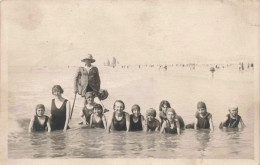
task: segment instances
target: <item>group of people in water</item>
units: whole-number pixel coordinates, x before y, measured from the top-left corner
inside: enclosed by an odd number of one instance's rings
[[[194,117],[195,123],[185,125],[182,117],[178,115],[167,100],[162,100],[159,106],[159,113],[160,121],[156,119],[156,110],[152,108],[146,110],[146,118],[142,115],[140,106],[136,104],[132,106],[131,110],[132,114],[125,113],[125,105],[123,101],[119,100],[114,101],[113,111],[107,120],[104,114],[110,110],[103,109],[103,106],[94,102],[95,94],[92,92],[87,92],[85,96],[85,103],[80,118],[82,122],[78,124],[87,125],[91,128],[102,128],[110,132],[111,130],[118,131],[149,131],[147,132],[157,131],[161,133],[180,134],[183,129],[207,129],[214,130],[213,122],[211,113],[207,112],[207,108],[205,103],[201,101],[197,103],[197,110]],[[29,132],[34,131],[45,131],[62,130],[66,131],[69,127],[70,113],[70,102],[62,97],[63,90],[60,85],[55,85],[52,90],[52,94],[56,97],[52,100],[51,111],[51,117],[44,115],[45,108],[44,105],[40,104],[36,106],[35,111],[36,114],[32,117],[29,127]],[[229,109],[229,113],[226,119],[221,123],[221,127],[228,128],[241,128],[245,127],[242,118],[238,114],[238,107],[232,105]]]
[[[131,110],[132,114],[129,115],[125,110],[125,103],[121,100],[116,100],[114,103],[113,108],[107,120],[104,114],[110,111],[104,107],[101,101],[108,97],[108,91],[100,89],[100,80],[98,68],[90,64],[95,62],[91,54],[88,54],[87,58],[80,60],[85,63],[85,67],[80,67],[77,72],[74,83],[75,99],[77,94],[78,94],[85,98],[84,104],[80,118],[83,121],[78,124],[87,125],[91,128],[101,128],[107,130],[108,134],[111,130],[118,131],[142,131],[149,132],[156,131],[162,133],[181,134],[181,130],[188,129],[207,129],[214,130],[213,122],[211,113],[207,112],[207,108],[205,103],[201,101],[197,103],[197,110],[194,117],[194,123],[185,125],[183,118],[177,114],[175,110],[171,107],[170,103],[166,100],[161,101],[159,108],[159,115],[160,121],[156,119],[157,114],[155,109],[151,108],[147,110],[145,117],[141,114],[141,110],[140,106],[136,104],[132,106]],[[54,85],[52,89],[52,94],[56,97],[52,100],[51,109],[51,113],[50,117],[44,115],[45,109],[44,104],[38,104],[35,109],[35,114],[31,119],[28,130],[29,132],[36,131],[46,131],[50,132],[56,130],[61,130],[66,131],[69,127],[69,122],[71,118],[73,109],[71,106],[70,101],[61,96],[64,91],[60,85]],[[245,125],[242,119],[238,114],[238,106],[229,106],[229,113],[224,121],[220,124],[220,128],[243,128]],[[96,97],[97,103],[93,102]]]

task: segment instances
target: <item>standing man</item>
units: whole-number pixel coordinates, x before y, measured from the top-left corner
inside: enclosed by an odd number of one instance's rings
[[[74,92],[77,93],[83,97],[85,97],[85,95],[87,92],[91,92],[95,93],[96,96],[98,96],[100,88],[100,79],[99,75],[98,68],[92,65],[95,61],[95,60],[91,54],[88,54],[86,58],[82,59],[81,61],[85,63],[85,67],[79,67],[79,68],[76,75],[74,83]]]

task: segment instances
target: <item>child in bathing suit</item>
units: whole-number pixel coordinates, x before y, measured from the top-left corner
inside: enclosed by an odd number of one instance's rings
[[[49,119],[49,117],[45,115],[44,116],[45,108],[43,104],[38,104],[35,109],[36,113],[36,115],[34,115],[31,119],[28,130],[28,132],[35,131],[44,131],[48,130],[49,133],[51,130]]]
[[[207,112],[206,104],[203,102],[198,102],[197,105],[197,113],[195,115],[195,120],[194,129],[209,129],[214,130],[213,122],[212,120],[212,116],[211,114]]]
[[[85,96],[85,103],[81,113],[80,118],[83,121],[80,123],[79,124],[89,125],[90,123],[90,118],[93,113],[93,106],[95,105],[94,100],[94,93],[92,92],[87,92]]]
[[[156,110],[152,108],[151,108],[147,110],[146,113],[146,119],[147,117],[145,125],[145,131],[149,132],[156,131],[160,131],[160,126],[161,126],[160,122],[156,119],[155,120],[156,114]]]
[[[111,129],[117,131],[127,131],[128,133],[130,126],[130,118],[128,113],[126,112],[124,112],[125,106],[124,102],[120,100],[116,100],[113,107],[114,111],[111,115],[108,122],[108,125],[107,130],[109,134],[110,130]]]
[[[167,111],[166,116],[167,114],[167,120],[164,120],[160,133],[163,133],[176,134],[180,135],[180,124],[176,114],[175,110],[171,108],[167,109]]]
[[[93,107],[93,112],[95,112],[91,115],[90,122],[90,127],[93,128],[105,128],[106,130],[107,122],[106,124],[106,119],[102,112],[103,112],[103,109],[101,105],[99,104],[95,104]]]
[[[141,115],[140,110],[140,106],[136,104],[134,106],[133,104],[131,111],[132,109],[132,114],[130,116],[130,131],[139,131],[143,130],[144,125],[145,123],[143,115]]]
[[[226,120],[222,123],[221,124],[222,127],[220,128],[224,127],[225,128],[244,128],[245,126],[245,125],[240,115],[238,115],[238,107],[236,106],[230,106],[229,109],[229,114],[226,115]]]

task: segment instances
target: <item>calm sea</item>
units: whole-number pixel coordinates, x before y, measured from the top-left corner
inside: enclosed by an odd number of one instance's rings
[[[183,117],[185,124],[193,122],[196,109],[196,105],[198,101],[204,101],[207,106],[208,112],[212,113],[215,129],[213,133],[206,130],[184,130],[180,136],[154,133],[132,132],[113,132],[108,134],[102,129],[91,129],[77,125],[80,121],[79,117],[83,106],[83,100],[79,95],[77,97],[73,114],[70,124],[71,129],[65,133],[61,131],[56,131],[49,133],[27,133],[28,124],[30,119],[35,113],[34,109],[37,104],[42,103],[46,106],[46,115],[50,115],[50,108],[52,96],[51,89],[53,85],[58,84],[62,86],[64,90],[63,96],[68,99],[72,103],[74,98],[73,89],[73,78],[77,69],[76,67],[34,67],[29,69],[14,67],[9,68],[9,96],[8,109],[9,115],[8,154],[9,158],[128,158],[197,158],[227,158],[253,159],[254,147],[254,70],[248,70],[239,72],[237,67],[228,68],[216,70],[213,79],[208,67],[197,68],[194,71],[184,67],[168,67],[168,71],[155,68],[146,68],[138,69],[138,67],[123,68],[119,67],[114,69],[109,67],[100,66],[101,88],[109,91],[109,97],[102,103],[111,111],[115,100],[120,99],[124,101],[126,105],[125,111],[130,113],[132,104],[139,104],[141,107],[141,112],[144,116],[146,109],[153,107],[158,111],[160,101],[165,99],[169,101],[178,114]],[[235,130],[223,131],[218,128],[219,123],[223,120],[228,112],[227,106],[231,103],[236,103],[239,107],[239,113],[242,117],[247,127],[243,130],[239,131]],[[105,116],[109,117],[109,113]]]

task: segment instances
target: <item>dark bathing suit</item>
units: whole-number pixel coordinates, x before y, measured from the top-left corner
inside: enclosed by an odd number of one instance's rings
[[[38,119],[38,116],[36,115],[34,116],[33,131],[46,131],[47,124],[49,117],[48,116],[44,116],[45,118],[44,124],[42,126],[40,123]]]
[[[65,99],[62,105],[59,109],[57,108],[55,103],[55,99],[52,100],[51,111],[51,116],[52,114],[51,121],[51,129],[54,130],[59,130],[64,129],[65,124],[66,120],[66,106],[67,100]]]
[[[174,127],[172,130],[171,126],[171,122],[170,124],[169,120],[166,120],[166,125],[165,132],[171,134],[176,134],[177,132],[177,128],[176,121],[174,121]]]
[[[157,127],[156,123],[159,122],[156,118],[155,121],[151,124],[150,125],[148,121],[147,124],[147,126],[148,130],[155,131],[155,130]]]
[[[92,113],[93,115],[93,107],[92,109],[88,109],[85,105],[84,108],[83,107],[82,111],[85,117],[87,123],[90,124],[90,119]]]
[[[229,113],[227,116],[228,118],[223,124],[224,127],[233,128],[237,128],[239,124],[241,117],[238,115],[236,119],[232,119]]]
[[[159,113],[161,121],[161,126],[164,120],[165,122],[167,119],[166,114],[162,111],[159,112]],[[183,118],[181,116],[177,115],[178,120],[179,120],[181,130],[182,129],[183,129],[185,125],[184,122]]]
[[[113,122],[113,129],[119,131],[126,131],[126,121],[125,114],[123,111],[123,116],[121,120],[119,121],[117,120],[115,116],[115,111],[113,114],[112,124]]]
[[[197,128],[202,129],[209,129],[210,128],[209,117],[210,116],[212,115],[209,113],[207,113],[206,116],[203,117],[203,118],[198,114],[196,114],[196,117],[198,120]]]
[[[99,122],[97,122],[93,114],[92,121],[92,128],[104,128],[104,126],[102,118],[104,116],[101,116],[101,120],[100,118]]]
[[[143,130],[142,125],[141,119],[141,115],[138,116],[138,121],[136,124],[133,120],[133,116],[131,113],[130,118],[130,131],[138,131]]]

